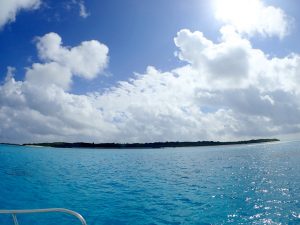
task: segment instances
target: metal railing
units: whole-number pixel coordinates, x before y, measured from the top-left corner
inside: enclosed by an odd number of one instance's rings
[[[17,210],[0,210],[0,214],[11,214],[13,219],[14,225],[19,225],[17,218],[17,214],[23,214],[38,213],[42,213],[57,212],[66,213],[74,216],[80,221],[82,225],[87,225],[87,224],[84,218],[78,213],[74,211],[62,208],[49,208],[47,209],[35,209]]]

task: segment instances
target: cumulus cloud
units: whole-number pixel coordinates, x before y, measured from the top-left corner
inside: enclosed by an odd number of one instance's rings
[[[69,68],[67,67],[62,66],[59,64],[55,62],[49,62],[51,63],[42,64],[38,63],[34,63],[31,68],[28,68],[26,74],[26,81],[27,81],[34,85],[41,87],[47,87],[50,85],[55,85],[67,91],[70,87],[72,74]]]
[[[72,48],[63,47],[61,38],[58,34],[54,33],[48,33],[42,37],[38,38],[37,46],[40,59],[48,62],[52,61],[64,67],[69,69],[71,73],[82,77],[88,79],[92,79],[99,75],[107,65],[108,61],[108,47],[95,40],[82,42],[80,45]]]
[[[268,37],[275,36],[282,38],[288,34],[291,24],[291,20],[285,13],[281,8],[266,5],[262,0],[250,0],[252,1],[244,0],[215,0],[215,14],[216,18],[226,24],[229,24],[235,27],[238,32],[250,36],[257,34]]]
[[[89,140],[95,136],[99,137],[114,131],[113,126],[107,124],[102,118],[101,113],[93,106],[92,102],[88,96],[73,95],[67,92],[70,88],[73,76],[80,76],[87,79],[91,79],[101,74],[107,65],[108,59],[108,48],[103,44],[95,40],[82,42],[81,44],[72,48],[62,46],[61,37],[55,33],[49,33],[37,39],[37,47],[41,63],[35,63],[29,68],[27,68],[24,81],[16,81],[13,76],[15,68],[9,67],[4,84],[0,86],[0,118],[1,124],[0,128],[1,140],[12,142],[19,141],[17,142],[44,140],[71,140],[86,138]],[[100,126],[103,130],[97,128]]]
[[[177,36],[174,40],[176,45],[180,50],[178,54],[180,59],[189,62],[190,65],[203,76],[204,81],[208,87],[212,85],[210,84],[231,88],[232,86],[241,85],[249,78],[249,54],[251,47],[249,41],[236,36],[236,33],[232,32],[230,38],[228,36],[229,34],[223,30],[223,42],[216,44],[205,38],[201,32],[192,32],[186,29],[178,32]]]
[[[261,50],[253,47],[250,41],[230,24],[220,29],[220,38],[218,42],[210,41],[201,31],[180,30],[173,40],[178,49],[177,56],[185,65],[169,71],[162,71],[150,65],[144,73],[137,73],[131,78],[101,92],[94,92],[83,95],[73,94],[71,89],[74,76],[91,79],[102,73],[108,63],[108,48],[97,41],[85,41],[74,47],[65,47],[60,36],[52,32],[36,39],[37,50],[40,60],[27,69],[23,81],[18,81],[13,78],[14,68],[8,68],[7,76],[0,88],[0,142],[82,141],[101,142],[141,142],[162,141],[233,140],[295,134],[300,132],[300,59],[300,55],[296,53],[281,58],[269,56]]]
[[[91,79],[100,74],[106,66],[108,61],[108,49],[105,45],[95,40],[82,42],[79,46],[71,48],[62,46],[61,37],[54,33],[50,33],[37,39],[37,47],[41,63],[35,63],[26,71],[24,81],[17,81],[13,78],[14,68],[8,66],[8,70],[5,82],[0,88],[0,118],[1,124],[0,131],[1,135],[0,139],[10,141],[12,137],[18,138],[20,142],[34,140],[53,140],[63,138],[64,140],[67,136],[76,137],[80,138],[80,133],[91,134],[103,136],[102,131],[96,129],[96,124],[104,128],[106,126],[97,109],[92,106],[88,96],[79,96],[70,94],[66,91],[70,89],[73,76],[80,76],[87,79]],[[109,132],[114,128],[107,127],[104,132]],[[63,135],[64,132],[69,135]]]
[[[253,48],[250,42],[231,30],[222,30],[222,42],[214,43],[199,32],[194,32],[185,29],[178,32],[174,40],[179,50],[178,57],[188,63],[184,66],[164,73],[151,66],[142,74],[137,74],[128,81],[123,81],[102,93],[95,92],[85,95],[78,95],[68,92],[73,77],[78,69],[74,69],[69,57],[75,47],[66,49],[61,43],[61,38],[56,34],[48,34],[38,39],[37,46],[42,63],[35,63],[26,71],[25,81],[15,81],[11,75],[0,88],[0,114],[2,141],[16,141],[22,142],[41,141],[55,141],[132,142],[191,140],[228,140],[261,137],[300,132],[300,110],[298,85],[300,60],[298,55],[294,54],[284,58],[269,58],[260,50]],[[95,61],[94,53],[82,58]],[[241,58],[236,66],[234,60],[237,56]],[[230,67],[222,65],[223,61],[230,64]],[[100,47],[97,52],[106,55]],[[79,51],[83,56],[87,51]],[[210,67],[221,67],[215,70]],[[83,62],[82,68],[86,68]],[[103,61],[99,58],[99,63]],[[12,69],[8,72],[12,74]]]
[[[298,99],[299,97],[299,87],[300,67],[299,55],[294,53],[282,58],[270,58],[265,53],[258,49],[253,48],[250,42],[240,36],[233,30],[229,27],[225,27],[221,30],[222,36],[222,40],[219,44],[210,42],[204,36],[198,32],[192,32],[188,30],[181,30],[175,39],[175,43],[180,50],[178,54],[179,58],[189,62],[189,65],[175,70],[183,76],[197,75],[198,83],[193,85],[196,91],[195,95],[198,100],[198,105],[204,109],[210,112],[221,109],[230,109],[234,119],[239,121],[235,127],[236,131],[235,133],[239,135],[245,134],[252,135],[268,135],[299,131],[299,119],[300,111]],[[196,53],[190,50],[190,49],[197,49]]]
[[[16,15],[19,11],[24,10],[33,10],[39,8],[40,4],[40,0],[10,0],[4,1],[6,0],[1,0],[0,3],[0,28],[1,28],[6,24],[12,22],[14,22],[16,19]]]

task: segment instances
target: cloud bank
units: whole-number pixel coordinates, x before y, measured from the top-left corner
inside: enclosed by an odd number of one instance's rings
[[[269,56],[261,50],[253,47],[250,41],[231,24],[227,24],[220,29],[220,42],[212,42],[202,32],[183,29],[178,32],[173,41],[178,49],[177,56],[185,65],[169,71],[161,71],[152,66],[148,67],[144,73],[135,75],[127,81],[120,81],[117,85],[102,92],[94,92],[83,95],[76,95],[71,92],[72,83],[75,76],[91,80],[101,74],[108,64],[108,47],[96,40],[86,41],[75,47],[65,47],[60,36],[55,33],[50,33],[36,39],[36,46],[40,61],[27,68],[23,81],[16,81],[13,76],[14,68],[9,67],[5,81],[0,87],[0,142],[11,142],[78,141],[103,142],[135,142],[217,140],[233,140],[296,134],[300,132],[300,55],[296,53],[280,58]]]
[[[136,74],[130,81],[124,81],[102,93],[91,93],[87,95],[76,95],[68,92],[73,76],[80,76],[90,79],[100,74],[107,64],[108,47],[96,41],[89,41],[72,48],[63,47],[59,35],[50,33],[38,39],[37,44],[38,54],[43,63],[35,63],[27,70],[24,81],[16,81],[12,76],[13,69],[9,69],[8,77],[0,89],[0,102],[1,140],[26,142],[37,141],[93,141],[97,142],[116,141],[126,142],[180,140],[225,140],[269,136],[299,132],[300,126],[299,82],[300,56],[295,54],[282,58],[270,58],[260,50],[253,48],[248,40],[242,38],[232,30],[222,29],[222,42],[214,43],[206,38],[201,32],[194,32],[186,29],[178,32],[174,41],[179,50],[178,57],[187,62],[187,65],[167,72],[162,72],[149,66],[144,74]]]

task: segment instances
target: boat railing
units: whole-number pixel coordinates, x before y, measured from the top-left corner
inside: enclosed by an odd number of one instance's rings
[[[14,225],[19,225],[17,218],[17,214],[23,214],[40,213],[46,213],[57,212],[69,214],[75,217],[80,221],[82,225],[87,225],[87,224],[84,218],[78,213],[74,211],[68,209],[62,208],[49,208],[45,209],[34,209],[16,210],[0,210],[0,214],[10,214],[12,215],[12,219],[14,223]]]

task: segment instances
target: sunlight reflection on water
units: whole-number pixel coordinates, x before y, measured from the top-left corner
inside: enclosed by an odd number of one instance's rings
[[[292,142],[267,145],[239,146],[161,149],[127,150],[60,149],[47,148],[39,149],[26,147],[0,146],[0,208],[32,208],[63,207],[78,211],[85,216],[89,225],[104,224],[252,224],[300,224],[300,184],[300,159],[299,142]],[[51,222],[47,218],[26,216],[20,218],[20,224],[40,224],[49,225],[55,222],[64,225],[71,225],[75,221],[65,220],[61,221],[59,215],[51,217]],[[8,224],[9,218],[0,218],[0,224]],[[41,223],[33,223],[38,219]]]

